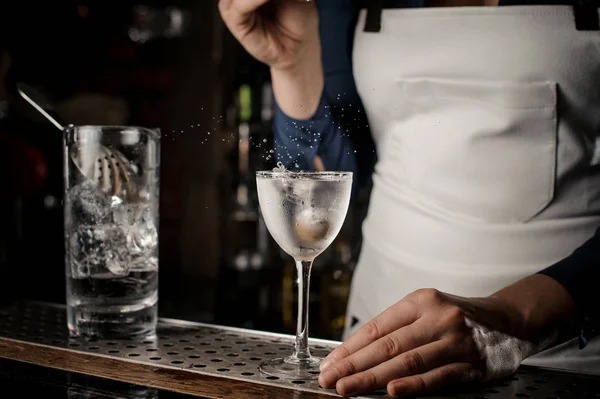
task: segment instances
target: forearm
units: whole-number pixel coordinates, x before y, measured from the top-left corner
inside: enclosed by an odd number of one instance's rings
[[[519,321],[513,334],[520,338],[538,343],[543,343],[546,347],[557,343],[567,337],[573,337],[577,321],[577,311],[575,302],[567,290],[555,280],[543,274],[535,274],[521,280],[494,293],[491,297],[502,302],[511,308]]]
[[[580,348],[585,347],[589,341],[600,333],[600,311],[598,305],[600,301],[600,292],[597,287],[600,280],[600,229],[598,229],[592,237],[570,255],[540,272],[560,284],[569,294],[573,298],[578,314],[578,325],[580,337]]]
[[[321,46],[319,40],[307,47],[306,52],[301,63],[292,67],[284,69],[271,68],[271,74],[274,93],[275,98],[281,110],[289,117],[300,120],[306,120],[311,118],[316,111],[324,88],[324,75],[321,57]]]

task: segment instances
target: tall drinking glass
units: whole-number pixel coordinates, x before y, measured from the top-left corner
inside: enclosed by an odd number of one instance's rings
[[[160,131],[138,127],[118,126],[69,126],[64,130],[65,222],[66,266],[66,293],[68,328],[71,336],[114,338],[155,334],[157,320],[158,278],[158,227],[160,140]]]
[[[352,183],[352,172],[292,172],[284,170],[269,171],[257,172],[257,187],[260,206],[266,225],[274,239],[283,250],[295,260],[298,274],[298,299],[297,330],[294,354],[285,358],[271,359],[261,364],[260,370],[265,373],[282,378],[303,379],[317,379],[319,372],[319,366],[322,359],[311,355],[308,344],[308,324],[309,310],[308,305],[310,274],[313,260],[329,246],[339,233],[345,219],[349,205]]]

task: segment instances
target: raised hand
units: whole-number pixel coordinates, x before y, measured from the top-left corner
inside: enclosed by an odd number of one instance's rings
[[[284,70],[294,68],[301,63],[318,41],[318,15],[314,2],[303,0],[219,0],[219,9],[223,19],[228,28],[245,49],[255,58],[275,69]]]

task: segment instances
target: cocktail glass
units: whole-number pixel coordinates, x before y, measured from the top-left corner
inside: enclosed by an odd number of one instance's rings
[[[259,369],[264,373],[282,378],[305,380],[318,378],[321,359],[311,355],[308,344],[309,296],[310,273],[313,261],[331,244],[338,234],[345,220],[349,205],[352,186],[352,172],[292,172],[280,168],[272,171],[261,171],[256,173],[259,203],[267,228],[274,239],[283,250],[295,260],[298,277],[298,300],[297,329],[294,353],[287,357],[271,359],[262,363]]]

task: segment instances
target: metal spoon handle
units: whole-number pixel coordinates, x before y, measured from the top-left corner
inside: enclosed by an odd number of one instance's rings
[[[38,91],[23,83],[17,83],[17,89],[20,95],[32,106],[56,127],[60,130],[64,130],[66,125],[54,111],[50,104]]]

